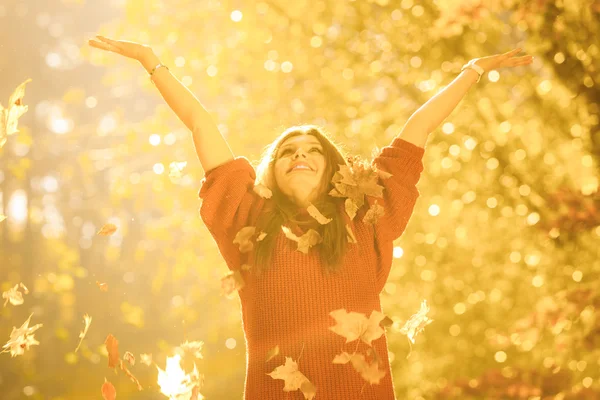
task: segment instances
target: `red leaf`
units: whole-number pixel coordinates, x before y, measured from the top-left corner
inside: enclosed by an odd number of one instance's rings
[[[105,377],[105,381],[101,388],[101,392],[104,400],[115,400],[116,398],[116,390],[114,386],[108,381],[107,381]]]
[[[111,334],[109,334],[106,339],[104,343],[108,352],[109,364],[108,366],[111,368],[116,368],[119,364],[120,358],[118,348],[118,340]]]

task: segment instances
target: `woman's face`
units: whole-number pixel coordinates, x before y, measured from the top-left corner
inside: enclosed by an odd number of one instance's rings
[[[274,169],[275,179],[280,191],[292,199],[298,206],[305,207],[319,195],[319,190],[325,167],[325,158],[323,154],[323,147],[315,136],[309,135],[301,135],[292,137],[284,141],[277,151]]]

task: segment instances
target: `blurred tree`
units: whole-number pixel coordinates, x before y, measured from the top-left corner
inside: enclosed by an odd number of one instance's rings
[[[412,112],[454,78],[467,60],[520,46],[537,59],[532,67],[488,73],[443,125],[432,134],[424,157],[425,170],[419,185],[421,197],[407,231],[395,245],[395,264],[382,296],[386,313],[396,321],[388,334],[397,398],[592,398],[599,394],[598,336],[600,332],[597,289],[600,266],[598,80],[598,2],[434,1],[417,3],[411,0],[257,2],[178,0],[174,2],[126,0],[123,15],[97,32],[109,37],[150,44],[169,67],[211,111],[235,153],[257,161],[261,151],[283,128],[298,123],[324,124],[350,152],[366,156],[392,141]],[[21,359],[0,359],[1,389],[16,396],[26,384],[38,387],[39,398],[97,397],[107,371],[102,343],[109,332],[120,340],[122,351],[152,353],[159,367],[177,344],[187,339],[206,341],[205,359],[198,364],[207,379],[201,393],[208,398],[238,399],[243,389],[245,361],[238,302],[219,297],[219,279],[227,271],[208,232],[199,219],[197,193],[202,175],[189,134],[163,102],[140,65],[119,60],[118,56],[83,48],[82,53],[92,64],[107,66],[102,84],[89,79],[77,84],[85,94],[100,99],[103,106],[63,137],[40,135],[41,128],[30,126],[33,150],[41,154],[57,147],[54,170],[60,181],[60,200],[55,205],[65,223],[65,236],[51,240],[37,224],[28,238],[8,240],[10,219],[2,223],[2,261],[7,260],[11,273],[0,275],[3,290],[25,278],[36,280],[23,308],[2,313],[2,327],[25,320],[29,299],[45,326],[38,331],[41,344]],[[120,396],[133,399],[158,395],[155,369],[137,365],[132,370],[148,390],[140,393],[124,376],[110,378]],[[411,349],[399,328],[425,297],[431,305],[432,322]],[[21,168],[4,168],[3,199],[5,206]],[[73,354],[85,311],[95,318],[78,354]],[[20,180],[25,183],[43,176],[48,164],[33,158],[33,172]],[[29,192],[29,219],[36,215],[45,196]],[[107,238],[94,235],[106,221],[119,225],[116,235]],[[169,176],[169,164],[188,160],[180,178]],[[0,161],[20,162],[8,143],[0,153]],[[74,119],[86,107],[81,100],[65,105]],[[108,283],[109,292],[100,292],[95,280]],[[17,262],[28,250],[37,259]]]

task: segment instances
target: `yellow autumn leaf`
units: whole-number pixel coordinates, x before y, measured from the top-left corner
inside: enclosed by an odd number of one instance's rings
[[[276,345],[275,347],[271,349],[267,352],[267,356],[265,362],[268,362],[275,357],[280,354],[280,349],[279,345]]]
[[[383,196],[383,187],[378,184],[380,177],[380,172],[373,166],[362,160],[357,156],[349,159],[347,165],[340,165],[339,169],[334,175],[331,181],[335,188],[328,193],[334,197],[346,197],[345,206],[346,212],[352,220],[355,217],[356,213],[365,203],[365,195],[382,198]]]
[[[187,340],[178,347],[184,352],[188,352],[192,353],[195,358],[199,359],[203,359],[203,356],[201,352],[204,345],[204,341],[195,341],[189,342]]]
[[[359,339],[370,346],[373,340],[380,338],[384,334],[384,330],[379,323],[385,318],[384,314],[376,310],[372,311],[368,319],[365,314],[354,312],[348,312],[344,309],[337,309],[328,314],[336,320],[336,325],[329,327],[330,330],[337,334],[346,338],[346,343]]]
[[[324,216],[322,214],[313,204],[309,204],[307,208],[308,213],[320,224],[323,225],[327,224],[333,220],[331,218],[327,218]]]
[[[301,390],[305,398],[305,399],[312,400],[315,396],[316,389],[312,383],[298,369],[297,362],[293,361],[291,357],[285,357],[285,364],[277,367],[270,373],[266,374],[275,379],[280,379],[285,381],[283,391],[286,392],[290,392],[298,390]]]
[[[373,225],[376,224],[380,217],[381,218],[384,214],[384,208],[378,204],[377,205],[377,201],[374,202],[374,203],[365,214],[363,218],[363,222]]]
[[[182,174],[181,174],[183,170],[187,164],[187,162],[171,162],[169,165],[169,178],[173,181],[181,178]]]
[[[25,85],[33,80],[31,79],[27,79],[16,88],[10,96],[7,107],[5,109],[0,103],[0,148],[3,147],[7,140],[7,137],[18,132],[17,126],[19,118],[28,110],[28,106],[22,104],[22,100],[25,94]]]
[[[84,321],[84,325],[85,323],[84,329],[80,332],[79,336],[80,340],[75,350],[75,352],[77,352],[82,342],[88,331],[90,325],[92,321],[92,317],[90,317],[87,313],[83,315]]]
[[[7,220],[7,216],[6,215],[0,214],[0,222],[4,221],[6,218]]]
[[[135,358],[133,354],[129,351],[126,351],[124,355],[123,356],[123,360],[127,361],[131,366],[134,366],[135,364]]]
[[[298,243],[298,247],[297,250],[305,254],[308,254],[309,249],[317,244],[322,243],[322,237],[316,230],[310,229],[303,235],[299,237],[292,232],[288,227],[282,226],[282,230],[287,238],[294,241]]]
[[[253,187],[253,191],[261,197],[266,199],[270,199],[272,196],[272,192],[269,188],[264,185],[260,184],[258,184]]]
[[[230,272],[221,279],[221,288],[224,294],[229,297],[236,291],[240,290],[246,285],[240,271],[236,270]]]
[[[5,299],[4,306],[6,306],[8,302],[15,306],[24,304],[23,294],[29,294],[27,287],[21,282],[10,289],[2,293],[2,298]],[[21,288],[23,289],[23,293],[18,290]]]
[[[234,244],[239,244],[239,249],[241,253],[251,252],[254,247],[254,244],[251,239],[257,229],[253,226],[246,226],[239,231],[236,235],[233,241]]]
[[[410,341],[414,344],[416,335],[422,331],[423,331],[424,327],[434,321],[427,317],[427,313],[431,310],[430,309],[427,304],[427,300],[423,300],[420,309],[416,314],[412,315],[409,319],[400,330],[400,334],[401,333],[405,334]]]
[[[368,363],[363,354],[357,353],[350,354],[346,352],[343,352],[336,356],[333,361],[334,364],[347,364],[349,361],[353,367],[361,376],[364,379],[371,384],[379,384],[381,379],[387,374],[387,370],[383,369],[379,369],[379,364],[376,362]]]
[[[116,232],[117,228],[116,225],[115,225],[111,223],[106,223],[108,224],[103,225],[101,229],[98,231],[97,235],[108,236],[112,235]]]
[[[140,363],[150,366],[152,362],[152,354],[145,353],[141,353],[140,356]]]
[[[346,228],[348,235],[348,242],[351,243],[357,243],[357,240],[352,229],[349,224],[346,224]]]

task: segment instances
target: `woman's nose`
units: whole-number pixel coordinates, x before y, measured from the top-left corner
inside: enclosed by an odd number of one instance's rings
[[[302,149],[298,149],[294,155],[294,157],[292,158],[296,159],[300,154],[305,158],[306,158],[306,154]]]

